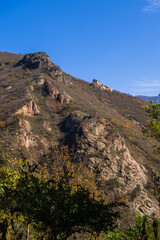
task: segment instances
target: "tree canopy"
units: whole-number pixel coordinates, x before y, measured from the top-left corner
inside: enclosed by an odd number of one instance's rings
[[[160,142],[160,102],[159,104],[155,104],[152,100],[151,102],[152,103],[151,107],[147,106],[145,107],[146,111],[149,115],[150,119],[147,125],[148,126],[143,128],[143,133],[147,135],[149,137],[150,137],[154,138]]]
[[[24,162],[16,159],[11,161],[4,155],[5,163],[0,169],[0,235],[1,239],[6,240],[13,238],[16,239],[36,239],[53,240],[62,239],[64,240],[76,233],[86,232],[99,235],[102,231],[106,233],[111,230],[116,226],[116,221],[119,216],[119,213],[115,211],[115,207],[119,205],[118,203],[107,203],[99,196],[93,193],[94,190],[89,191],[89,187],[84,185],[88,177],[81,177],[77,174],[81,171],[81,165],[74,165],[68,156],[68,153],[64,155],[63,149],[58,155],[62,163],[58,168],[56,160],[49,164],[39,165],[41,164],[31,164],[27,161]],[[84,172],[87,171],[84,166]]]

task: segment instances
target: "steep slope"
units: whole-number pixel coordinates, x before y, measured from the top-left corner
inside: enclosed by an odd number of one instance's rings
[[[147,213],[151,218],[155,213],[159,214],[159,204],[152,191],[155,186],[152,180],[153,173],[159,174],[160,165],[158,157],[154,156],[152,146],[154,144],[153,140],[145,139],[141,131],[142,127],[147,123],[148,117],[144,109],[146,102],[142,100],[116,91],[112,91],[108,86],[103,86],[95,79],[92,84],[73,77],[63,72],[60,68],[50,61],[49,55],[40,52],[35,54],[19,55],[8,53],[0,53],[0,91],[1,95],[0,106],[0,140],[1,152],[11,152],[12,157],[18,156],[24,159],[38,160],[48,153],[49,149],[60,142],[72,148],[74,152],[75,160],[80,161],[84,161],[91,171],[95,173],[99,188],[103,190],[108,200],[108,201],[119,200],[125,200],[128,204],[130,210],[123,210],[124,222],[128,217],[131,223],[135,210],[141,214]]]

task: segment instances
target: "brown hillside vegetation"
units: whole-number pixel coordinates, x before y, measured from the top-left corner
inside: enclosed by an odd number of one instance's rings
[[[152,178],[153,173],[160,174],[160,165],[158,157],[153,154],[153,149],[154,141],[143,137],[142,131],[142,127],[146,125],[148,118],[144,108],[148,103],[138,98],[116,91],[109,91],[94,87],[86,81],[76,78],[64,72],[52,62],[46,53],[38,53],[25,55],[0,52],[0,147],[1,153],[6,152],[12,152],[12,158],[16,156],[25,159],[40,161],[44,161],[56,145],[60,143],[68,146],[74,156],[74,161],[82,161],[88,167],[89,171],[95,174],[99,189],[103,191],[108,201],[123,200],[127,202],[129,207],[127,211],[122,209],[124,223],[128,218],[131,223],[135,212],[142,214],[146,213],[151,217],[160,212],[158,201],[152,190],[155,187]]]

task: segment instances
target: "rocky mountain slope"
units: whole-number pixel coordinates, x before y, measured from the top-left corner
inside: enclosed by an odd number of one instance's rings
[[[1,153],[10,152],[12,158],[17,157],[26,159],[39,161],[44,155],[48,154],[49,150],[59,143],[67,144],[74,152],[76,161],[84,161],[90,170],[95,173],[98,186],[105,194],[108,201],[123,200],[128,204],[128,209],[122,209],[123,223],[128,221],[132,223],[135,211],[141,214],[147,213],[152,218],[155,214],[159,216],[160,210],[158,200],[153,191],[156,187],[152,180],[153,174],[160,175],[160,164],[158,156],[153,155],[153,140],[144,138],[141,129],[147,123],[148,117],[144,109],[146,102],[138,98],[112,90],[110,87],[101,85],[99,81],[94,79],[92,85],[87,82],[73,77],[63,72],[60,67],[51,62],[49,56],[45,53],[38,53],[22,55],[0,52],[0,149]]]

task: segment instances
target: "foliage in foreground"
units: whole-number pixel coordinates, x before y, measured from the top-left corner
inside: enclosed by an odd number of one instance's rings
[[[147,127],[142,130],[144,134],[148,137],[150,137],[156,139],[159,143],[160,141],[160,103],[158,104],[156,104],[152,101],[151,100],[152,105],[151,107],[147,106],[145,107],[146,111],[149,115],[150,119],[148,122],[148,123]],[[159,153],[160,149],[158,146],[155,146],[157,150],[156,154],[157,153]]]
[[[113,230],[116,221],[119,216],[119,213],[114,211],[114,207],[118,205],[117,203],[106,204],[102,198],[94,197],[94,193],[90,193],[88,189],[84,187],[80,180],[76,178],[74,164],[71,163],[69,159],[64,157],[63,165],[60,166],[59,171],[54,170],[54,165],[48,169],[46,164],[43,168],[40,166],[26,162],[14,160],[14,161],[7,160],[7,154],[5,157],[5,164],[0,169],[0,238],[4,240],[15,239],[42,239],[46,240],[67,239],[75,233],[87,232],[98,235],[102,232],[106,233],[110,230]],[[79,171],[77,166],[77,173]]]
[[[159,230],[159,223],[157,219],[152,220],[154,221],[149,221],[148,217],[145,214],[144,217],[143,217],[136,215],[135,218],[135,226],[133,227],[128,227],[127,231],[125,233],[121,232],[115,231],[108,233],[107,237],[106,237],[103,239],[110,240],[158,240],[160,239]]]
[[[0,167],[0,239],[4,240],[17,239],[45,240],[68,239],[89,239],[110,240],[130,240],[143,239],[148,240],[155,239],[159,239],[158,221],[155,219],[151,224],[146,216],[142,218],[136,215],[134,228],[129,228],[125,233],[114,230],[119,213],[114,211],[114,208],[121,204],[115,203],[107,204],[98,194],[94,180],[94,176],[90,174],[83,164],[75,164],[71,161],[71,157],[65,148],[59,150],[55,149],[50,153],[49,158],[45,158],[43,166],[14,159],[10,160],[10,156],[8,154],[1,156],[1,161],[5,160],[5,164]]]

